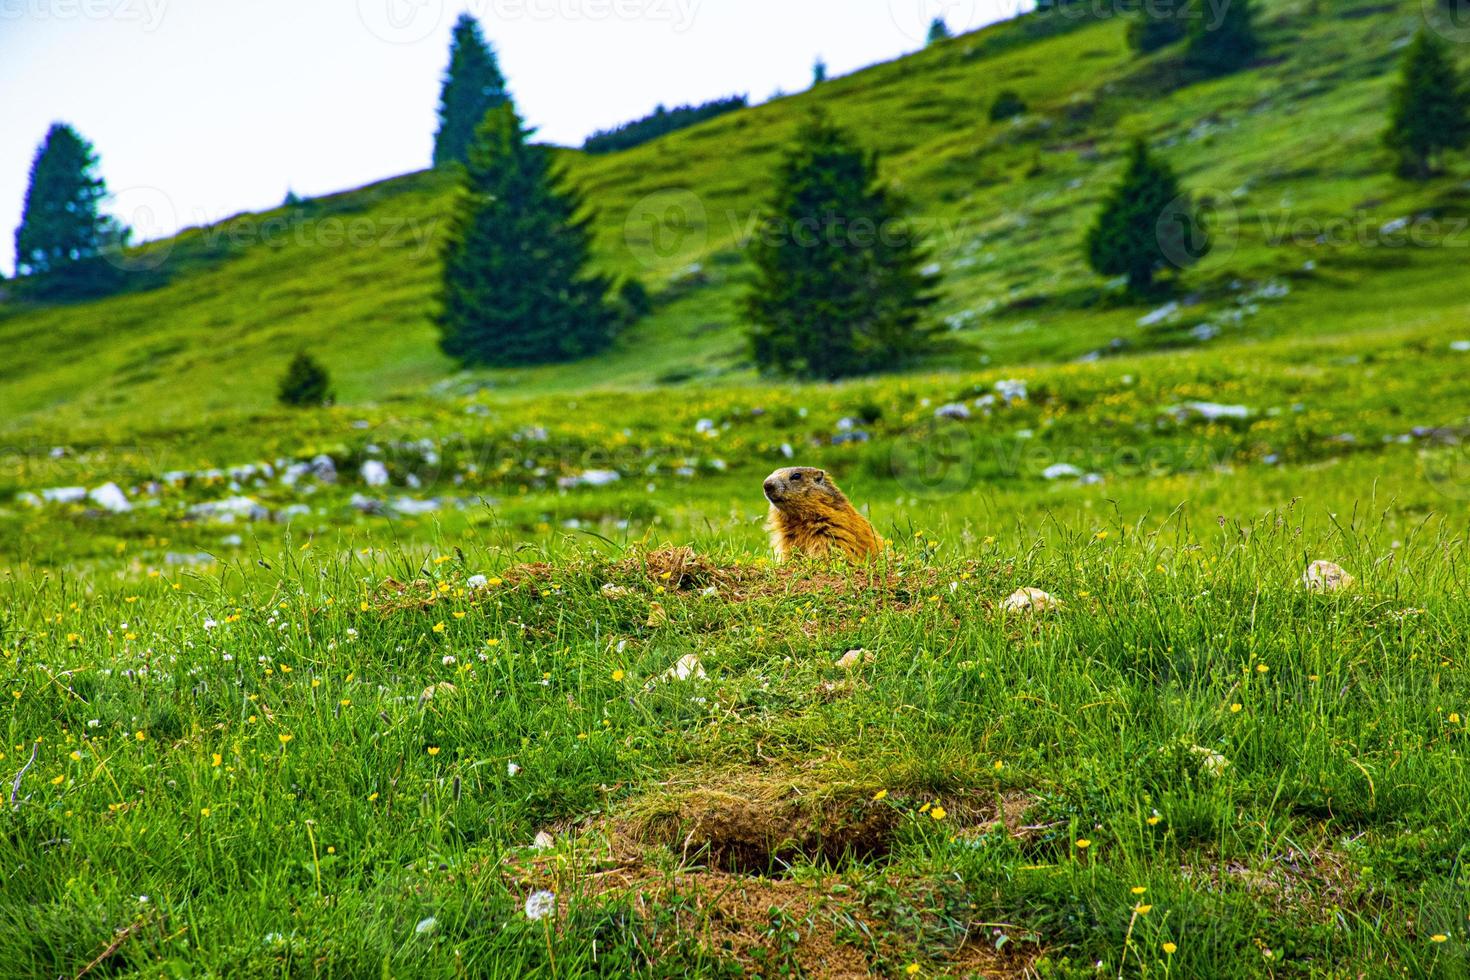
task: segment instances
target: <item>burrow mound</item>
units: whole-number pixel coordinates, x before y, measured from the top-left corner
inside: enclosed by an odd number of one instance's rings
[[[837,862],[849,859],[868,861],[888,854],[900,818],[897,810],[854,789],[765,785],[739,788],[693,787],[639,801],[633,814],[621,820],[618,830],[629,840],[665,847],[687,864],[698,862],[738,874],[776,875],[798,860]]]

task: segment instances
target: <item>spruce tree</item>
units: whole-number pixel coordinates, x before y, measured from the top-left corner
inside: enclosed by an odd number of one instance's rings
[[[1192,0],[1188,16],[1188,42],[1184,59],[1189,66],[1213,75],[1229,73],[1241,69],[1253,61],[1259,50],[1259,42],[1255,32],[1252,7],[1249,0],[1231,0],[1219,6],[1199,0]]]
[[[278,400],[281,404],[292,407],[319,407],[330,402],[333,398],[330,388],[330,378],[328,372],[309,354],[300,351],[292,360],[278,387]]]
[[[1171,167],[1151,154],[1142,140],[1134,142],[1122,181],[1106,201],[1086,240],[1087,257],[1093,269],[1103,276],[1127,276],[1129,290],[1136,295],[1147,294],[1157,274],[1169,268],[1182,269],[1202,258],[1209,250],[1208,236],[1188,196],[1183,193]]]
[[[927,348],[935,330],[924,323],[926,309],[936,301],[936,277],[923,270],[928,260],[924,244],[904,221],[902,201],[879,182],[877,159],[820,113],[815,113],[803,126],[775,175],[775,194],[748,250],[756,275],[745,305],[754,360],[764,371],[806,378],[829,379],[897,366]]]
[[[1153,52],[1183,39],[1188,32],[1188,20],[1191,10],[1190,0],[1147,0],[1128,23],[1127,34],[1128,42],[1133,51],[1141,55]],[[1196,10],[1196,15],[1204,13]]]
[[[450,58],[443,85],[438,113],[439,127],[435,142],[433,160],[435,167],[465,162],[478,127],[489,110],[507,102],[509,96],[493,50],[484,37],[479,22],[470,14],[462,14],[454,26]]]
[[[444,256],[442,308],[439,318],[442,350],[466,365],[510,366],[571,360],[604,349],[612,341],[616,323],[607,299],[610,281],[589,273],[590,235],[579,195],[563,186],[563,174],[554,167],[548,148],[529,144],[529,132],[509,102],[490,110],[478,131],[466,165],[463,188],[448,230]]]
[[[950,38],[952,34],[946,22],[942,16],[936,16],[933,19],[929,28],[927,38],[927,43],[931,45]]]
[[[113,220],[98,213],[108,194],[105,183],[98,173],[99,160],[93,146],[67,124],[52,124],[32,163],[21,223],[15,233],[15,261],[17,276],[30,278],[25,287],[29,293],[49,297],[93,295],[117,286],[119,273],[102,259],[104,249],[124,244],[128,233]]]
[[[1432,175],[1437,157],[1445,151],[1463,149],[1470,141],[1470,112],[1466,112],[1470,94],[1464,90],[1443,44],[1422,29],[1406,53],[1400,82],[1394,90],[1390,124],[1384,142],[1400,156],[1400,174],[1423,180]]]

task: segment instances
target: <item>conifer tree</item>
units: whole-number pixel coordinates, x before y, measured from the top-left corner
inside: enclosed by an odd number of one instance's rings
[[[918,235],[904,222],[902,201],[879,182],[876,157],[818,112],[802,128],[776,173],[774,198],[748,249],[756,279],[745,303],[753,358],[764,371],[806,378],[829,379],[895,367],[925,350],[935,330],[924,323],[924,313],[935,301],[936,277],[926,272],[927,252]]]
[[[1138,54],[1148,54],[1183,39],[1188,32],[1188,20],[1191,10],[1190,0],[1149,0],[1141,5],[1128,24],[1127,36],[1130,47]]]
[[[828,66],[822,58],[818,57],[814,64],[813,71],[813,86],[819,85],[827,80],[828,72]]]
[[[1104,276],[1127,276],[1129,290],[1136,295],[1147,294],[1158,273],[1170,268],[1180,270],[1198,261],[1209,251],[1209,238],[1190,199],[1181,190],[1177,177],[1166,163],[1155,158],[1141,139],[1134,143],[1122,181],[1106,201],[1086,240],[1087,257],[1094,270]]]
[[[1422,29],[1408,50],[1403,65],[1401,79],[1394,91],[1390,124],[1384,142],[1400,156],[1400,174],[1423,180],[1432,175],[1436,159],[1445,151],[1463,149],[1470,143],[1470,92],[1464,89],[1443,44]]]
[[[454,26],[450,58],[443,85],[438,113],[439,127],[435,142],[433,160],[435,167],[465,162],[477,129],[489,110],[509,100],[505,80],[499,69],[495,54],[483,35],[479,22],[470,14],[462,14]]]
[[[946,22],[942,16],[936,16],[933,19],[929,28],[927,38],[927,43],[931,45],[950,38],[952,34]]]
[[[100,206],[107,196],[106,184],[98,173],[99,160],[92,145],[67,124],[52,124],[32,163],[21,223],[15,233],[15,262],[17,276],[31,279],[24,288],[34,295],[58,297],[92,295],[115,287],[121,276],[102,259],[104,249],[124,244],[128,233],[112,219],[100,214]]]
[[[1250,0],[1233,0],[1217,5],[1199,0],[1192,0],[1188,16],[1188,42],[1185,55],[1186,64],[1213,75],[1230,73],[1246,66],[1256,57],[1259,47]]]
[[[293,407],[318,407],[330,402],[333,396],[330,390],[330,378],[328,372],[309,354],[300,351],[292,360],[278,387],[278,400],[281,404]]]
[[[588,272],[590,236],[579,195],[563,186],[563,174],[554,167],[548,148],[529,144],[529,132],[509,102],[490,110],[478,131],[466,165],[463,188],[447,234],[444,257],[442,307],[438,321],[443,351],[466,365],[510,366],[570,360],[605,349],[613,339],[616,320],[607,300],[611,282]]]

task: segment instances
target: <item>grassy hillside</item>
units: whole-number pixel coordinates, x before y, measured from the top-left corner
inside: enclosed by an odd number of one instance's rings
[[[935,363],[959,367],[1069,359],[1122,347],[1137,351],[1197,342],[1188,331],[1211,323],[1224,344],[1313,331],[1337,334],[1465,317],[1462,248],[1423,248],[1381,230],[1416,215],[1414,242],[1470,244],[1460,225],[1470,194],[1455,178],[1419,188],[1392,179],[1378,141],[1397,52],[1422,19],[1416,0],[1320,13],[1320,4],[1281,0],[1261,4],[1270,56],[1261,67],[1220,81],[1186,85],[1171,50],[1141,61],[1128,54],[1118,20],[1022,18],[621,153],[597,158],[568,152],[565,161],[597,213],[598,258],[611,272],[641,277],[663,298],[659,308],[607,357],[567,367],[485,375],[497,387],[535,392],[748,375],[736,309],[745,274],[738,246],[767,190],[768,174],[802,114],[819,104],[883,154],[885,173],[910,196],[946,274],[945,316],[959,346]],[[0,339],[9,354],[0,378],[9,429],[125,417],[180,418],[216,408],[263,408],[286,360],[301,346],[321,351],[350,403],[426,389],[454,374],[433,343],[436,245],[454,189],[442,176],[426,172],[316,202],[305,212],[248,216],[153,246],[142,256],[166,285],[107,301],[46,309],[0,308]],[[1216,252],[1188,276],[1184,308],[1163,324],[1139,326],[1146,309],[1103,302],[1103,284],[1084,268],[1078,243],[1100,199],[1119,172],[1121,149],[1136,134],[1160,145],[1191,188],[1218,204]],[[1013,123],[989,123],[988,104],[1001,87],[1020,91],[1034,111]]]

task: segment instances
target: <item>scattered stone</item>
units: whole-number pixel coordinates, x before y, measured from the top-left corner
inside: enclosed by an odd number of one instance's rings
[[[1052,481],[1060,479],[1081,477],[1083,473],[1078,467],[1067,463],[1059,463],[1051,466],[1043,471],[1042,476],[1047,480]]]
[[[1008,406],[1015,403],[1027,401],[1028,397],[1028,390],[1026,382],[1022,380],[1011,379],[997,381],[994,386],[995,393]]]
[[[86,487],[63,487],[42,490],[40,496],[46,503],[59,503],[64,504],[79,503],[87,499],[88,493]]]
[[[632,594],[632,590],[612,583],[605,583],[601,588],[601,594],[605,597],[611,599],[620,599],[628,596]]]
[[[1455,352],[1470,352],[1470,340],[1460,340],[1451,342],[1450,349]]]
[[[850,670],[861,664],[873,664],[876,660],[875,654],[860,648],[850,650],[835,662],[835,666],[841,669]]]
[[[389,482],[389,474],[387,468],[380,460],[368,460],[363,463],[360,470],[360,478],[366,486],[375,488],[387,486]]]
[[[552,835],[546,831],[542,830],[537,833],[534,839],[532,846],[535,850],[546,850],[554,847],[554,839]]]
[[[1355,578],[1338,565],[1329,561],[1319,560],[1312,563],[1302,577],[1302,583],[1308,591],[1328,593],[1349,589],[1355,582]]]
[[[268,519],[270,515],[269,510],[250,497],[239,496],[213,501],[201,502],[190,507],[187,513],[192,518],[211,521],[224,524],[233,523],[237,520],[260,521]]]
[[[1202,746],[1195,745],[1190,748],[1190,752],[1200,758],[1201,770],[1212,777],[1218,778],[1222,776],[1225,769],[1231,764],[1224,756],[1213,750]]]
[[[371,515],[380,515],[384,513],[385,507],[383,501],[355,493],[351,498],[349,503],[352,508],[364,514]]]
[[[1180,307],[1178,301],[1173,301],[1149,313],[1138,320],[1138,325],[1145,328],[1155,326],[1167,320],[1176,314]]]
[[[90,491],[88,498],[101,509],[113,513],[125,513],[131,510],[132,506],[124,492],[113,482],[109,482]]]
[[[667,683],[672,681],[685,682],[692,680],[697,681],[707,680],[707,675],[701,663],[695,654],[687,654],[679,660],[676,664],[661,675],[659,679]]]
[[[478,590],[488,588],[488,577],[482,574],[477,574],[470,577],[466,583],[468,588]]]
[[[971,419],[971,413],[968,407],[959,403],[952,403],[941,406],[934,412],[935,417],[963,421]]]
[[[1172,410],[1177,418],[1182,421],[1194,416],[1213,422],[1223,419],[1248,419],[1252,411],[1247,406],[1237,405],[1228,405],[1199,401],[1185,402]]]
[[[589,470],[578,475],[559,478],[557,482],[560,489],[572,489],[585,486],[590,487],[602,487],[617,482],[621,479],[621,474],[612,470]]]
[[[1044,591],[1036,588],[1028,587],[1017,590],[1002,603],[1002,610],[1008,612],[1046,613],[1060,610],[1063,606],[1062,602]]]
[[[442,504],[437,500],[424,500],[406,497],[399,497],[390,502],[389,506],[395,512],[404,516],[416,516],[436,512],[441,509]]]

